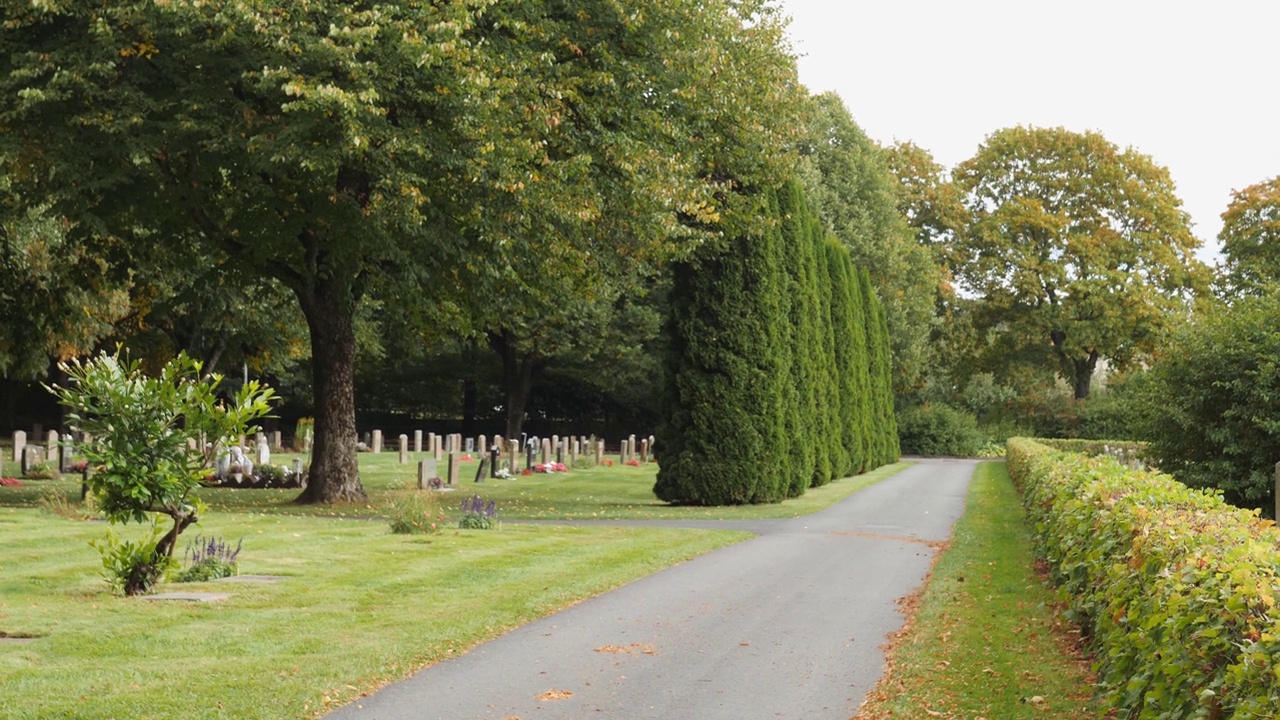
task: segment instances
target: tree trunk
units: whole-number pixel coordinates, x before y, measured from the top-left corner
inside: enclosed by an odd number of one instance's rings
[[[367,497],[360,480],[357,457],[353,378],[355,349],[353,324],[355,301],[349,288],[339,286],[340,280],[316,280],[309,292],[296,291],[310,330],[315,413],[312,457],[306,490],[294,501],[300,504],[325,504],[348,501],[365,501]]]
[[[1087,358],[1074,360],[1074,399],[1079,400],[1086,399],[1090,396],[1092,376],[1097,364],[1098,356],[1097,351],[1091,351]]]
[[[517,352],[511,332],[505,329],[500,332],[489,331],[487,335],[491,348],[501,356],[503,365],[503,384],[505,396],[506,430],[505,438],[515,439],[520,437],[523,420],[534,377],[546,360],[531,353],[520,356]]]

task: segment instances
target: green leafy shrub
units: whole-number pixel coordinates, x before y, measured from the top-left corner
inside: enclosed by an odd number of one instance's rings
[[[1270,510],[1274,501],[1274,466],[1280,458],[1280,345],[1280,290],[1267,296],[1242,299],[1230,307],[1195,320],[1173,335],[1150,369],[1142,394],[1144,426],[1141,439],[1148,440],[1154,463],[1190,486],[1219,488],[1233,505]]]
[[[961,457],[973,457],[979,455],[987,444],[987,437],[978,429],[976,418],[970,413],[941,404],[931,404],[903,409],[897,416],[897,425],[902,454],[930,457],[952,456]]]
[[[71,412],[68,416],[71,423],[94,438],[81,449],[88,461],[98,469],[86,481],[102,512],[112,524],[134,522],[155,525],[157,515],[169,518],[174,525],[160,539],[129,543],[107,540],[95,544],[114,577],[126,580],[119,586],[127,596],[148,592],[171,565],[179,534],[196,521],[201,507],[192,492],[209,473],[212,460],[256,419],[267,414],[274,392],[253,382],[244,385],[228,400],[220,399],[216,391],[222,375],[203,375],[201,364],[183,354],[166,364],[157,376],[147,376],[137,361],[124,361],[117,355],[104,354],[85,363],[74,361],[59,365],[71,383],[66,387],[47,387]]]
[[[1275,607],[1280,576],[1275,557],[1280,553],[1280,530],[1253,512],[1232,508],[1215,492],[1189,488],[1168,475],[1126,469],[1113,459],[1058,451],[1026,439],[1009,440],[1009,472],[1022,491],[1029,520],[1036,529],[1036,544],[1068,603],[1071,615],[1088,629],[1105,698],[1123,717],[1140,719],[1280,717],[1280,696],[1275,690],[1280,658],[1280,610]]]
[[[32,463],[25,472],[24,477],[30,479],[57,479],[59,474],[51,462],[42,462]]]
[[[439,532],[443,527],[446,517],[440,512],[437,494],[431,491],[411,490],[400,490],[392,494],[386,511],[392,534],[429,534]]]
[[[110,529],[104,537],[89,541],[90,545],[100,553],[104,570],[103,577],[114,589],[129,595],[145,594],[151,592],[157,582],[178,565],[171,555],[159,551],[159,545],[167,535],[152,519],[148,533],[137,542],[123,541]]]
[[[265,463],[254,467],[255,473],[258,481],[268,486],[275,487],[284,487],[290,471],[284,466],[275,464]]]

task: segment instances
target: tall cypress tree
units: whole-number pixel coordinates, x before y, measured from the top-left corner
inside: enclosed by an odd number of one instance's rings
[[[839,371],[840,433],[847,451],[847,458],[841,475],[858,474],[866,469],[869,452],[869,363],[862,296],[857,287],[857,278],[849,252],[845,246],[833,238],[828,240],[827,245],[833,288],[833,321],[836,327],[836,355]]]
[[[795,398],[791,405],[789,430],[792,440],[791,454],[792,468],[790,495],[799,496],[808,486],[825,483],[830,478],[829,469],[820,481],[818,452],[826,453],[819,440],[818,390],[818,365],[821,352],[817,316],[817,292],[814,275],[816,271],[812,238],[815,222],[798,182],[793,180],[784,184],[778,194],[782,240],[787,259],[786,268],[789,272],[788,293],[790,300],[789,324],[792,335],[790,347],[792,364],[790,385],[795,388]]]
[[[894,411],[894,401],[892,383],[892,362],[886,314],[874,291],[868,274],[864,268],[858,268],[859,284],[867,311],[866,315],[868,344],[871,353],[870,362],[872,418],[874,423],[873,460],[875,466],[896,462],[900,456],[900,448]]]
[[[841,374],[837,353],[837,344],[840,334],[836,321],[835,305],[836,285],[832,278],[832,254],[825,239],[815,242],[815,256],[818,273],[816,283],[819,295],[818,317],[820,324],[820,335],[822,366],[819,373],[821,403],[818,411],[823,420],[823,437],[819,439],[825,446],[831,480],[844,477],[850,462],[849,448],[843,435],[843,421],[841,413]]]
[[[787,495],[785,418],[781,384],[787,381],[782,339],[777,329],[787,318],[781,314],[781,297],[785,290],[776,234],[734,237],[724,246],[703,246],[690,261],[673,266],[673,282],[667,326],[668,350],[665,360],[664,419],[657,430],[656,453],[660,468],[653,492],[665,502],[702,505],[721,505],[780,501]],[[768,212],[768,197],[760,196],[759,212]]]

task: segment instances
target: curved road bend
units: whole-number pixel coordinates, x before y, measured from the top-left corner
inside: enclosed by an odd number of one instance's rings
[[[929,569],[939,542],[947,540],[960,514],[975,460],[925,460],[818,513],[795,519],[752,522],[686,523],[691,526],[743,527],[759,533],[757,537],[694,559],[532,623],[382,689],[326,716],[329,720],[644,719],[750,720],[780,718],[848,720],[884,672],[883,642],[904,622],[895,602],[919,587]]]

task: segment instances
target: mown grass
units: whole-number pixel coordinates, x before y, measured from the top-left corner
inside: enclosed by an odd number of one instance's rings
[[[951,545],[938,561],[922,595],[914,605],[914,616],[892,649],[889,671],[856,720],[939,718],[959,720],[1017,720],[1025,718],[1073,720],[1101,716],[1088,666],[1077,650],[1075,629],[1061,619],[1053,607],[1053,593],[1034,572],[1034,558],[1019,499],[1002,462],[980,464],[969,487],[966,512],[956,526]]]
[[[806,491],[803,496],[775,504],[711,508],[668,505],[656,499],[652,491],[657,469],[656,463],[638,467],[619,465],[577,469],[564,473],[526,475],[509,480],[486,478],[482,483],[473,482],[479,462],[462,462],[461,479],[454,491],[441,494],[441,502],[453,518],[461,502],[473,493],[497,501],[501,519],[609,519],[614,520],[743,519],[788,518],[812,513],[901,470],[907,465],[902,462]],[[417,462],[428,454],[411,454],[410,463],[399,465],[397,452],[360,454],[361,481],[369,497],[368,502],[340,504],[318,507],[292,504],[300,491],[283,489],[257,490],[202,488],[197,493],[214,511],[347,517],[379,516],[395,489],[417,486]],[[43,493],[54,491],[79,501],[80,480],[78,475],[58,480],[30,480],[22,488],[0,487],[0,505],[35,507]],[[296,456],[276,454],[273,461],[289,465]]]
[[[311,717],[522,624],[685,559],[743,538],[744,533],[642,528],[505,525],[492,531],[447,531],[431,535],[392,535],[383,521],[213,513],[200,522],[197,531],[243,542],[241,573],[284,575],[283,581],[266,585],[219,582],[161,586],[160,591],[194,590],[232,593],[231,599],[213,603],[161,601],[113,596],[99,576],[100,562],[87,541],[104,533],[105,523],[66,520],[33,509],[0,509],[4,553],[0,557],[0,634],[39,636],[28,644],[0,641],[0,714],[7,718],[256,718]]]

